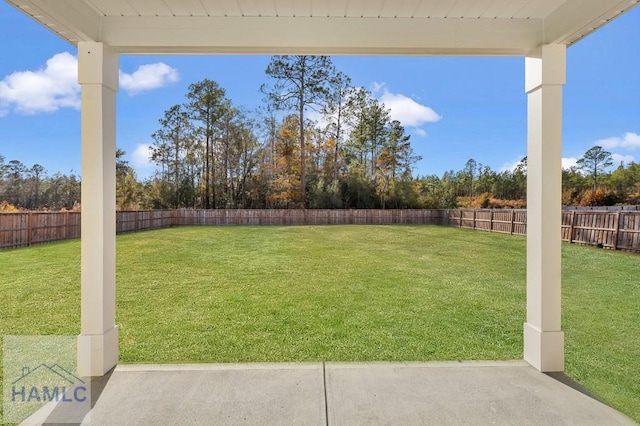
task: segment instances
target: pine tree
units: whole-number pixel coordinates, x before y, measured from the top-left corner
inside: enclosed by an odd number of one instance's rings
[[[596,145],[588,150],[577,162],[583,172],[592,177],[593,181],[593,190],[596,191],[598,184],[598,176],[602,174],[609,167],[613,164],[612,154],[604,149],[600,146]]]
[[[261,91],[267,96],[267,100],[278,110],[295,110],[298,114],[301,173],[300,178],[301,192],[304,206],[306,206],[306,169],[305,124],[305,113],[308,108],[324,106],[329,94],[329,83],[336,73],[335,69],[330,58],[325,56],[293,55],[295,56],[283,55],[285,56],[273,56],[265,71],[268,76],[275,81],[272,86],[263,85]]]

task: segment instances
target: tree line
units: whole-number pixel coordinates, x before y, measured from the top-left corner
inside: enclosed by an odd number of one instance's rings
[[[498,172],[470,158],[461,170],[445,172],[442,176],[405,176],[399,180],[398,188],[405,189],[394,204],[386,208],[526,208],[526,176],[527,160],[525,156],[512,170]],[[633,162],[627,165],[621,164],[611,170],[613,163],[609,153],[597,146],[590,149],[575,166],[562,170],[563,205],[597,206],[621,204],[640,205],[640,164]],[[72,173],[68,175],[57,173],[51,175],[40,165],[27,166],[17,160],[6,161],[0,154],[0,211],[28,210],[72,210],[80,208],[80,178]],[[160,190],[165,189],[169,202],[175,201],[170,182],[163,182],[161,175],[141,182],[136,179],[135,171],[123,160],[124,152],[118,149],[116,167],[118,209],[147,209],[167,207],[190,207],[181,203],[163,205]],[[272,171],[271,167],[253,172],[251,181],[260,190],[259,186],[275,188],[269,199],[260,193],[256,198],[246,197],[247,204],[237,203],[238,208],[291,207],[289,200],[292,194],[282,195],[291,191],[291,184],[286,182],[287,175],[294,180],[299,169],[286,165],[298,158],[292,148],[290,154],[275,160],[283,167],[280,176],[271,175],[273,180],[260,183],[260,179]],[[354,192],[355,202],[350,208],[381,208],[374,185],[366,187],[368,180],[362,180],[359,194]],[[346,207],[345,199],[324,194],[325,203],[317,207],[331,208]],[[297,123],[293,117],[288,117],[277,130],[278,133],[290,134],[297,132]],[[238,196],[237,182],[230,182],[227,194]],[[311,199],[319,199],[316,190],[312,186]],[[291,137],[276,144],[288,142],[291,148],[294,144]],[[226,196],[224,190],[218,197]]]
[[[116,162],[117,206],[122,209],[196,208],[400,208],[525,207],[527,162],[525,156],[513,170],[497,171],[470,158],[460,171],[449,171],[440,176],[415,176],[413,168],[420,159],[411,146],[411,139],[399,121],[392,120],[389,109],[364,88],[353,86],[349,77],[335,68],[329,56],[273,56],[265,71],[269,81],[259,89],[264,96],[264,107],[257,111],[248,111],[234,104],[217,82],[207,79],[191,84],[182,103],[171,106],[158,121],[158,128],[151,136],[150,158],[157,170],[153,177],[140,182],[133,168],[124,159],[125,152],[118,149]],[[612,172],[612,154],[597,145],[586,152],[575,166],[563,171],[563,204],[568,205],[640,204],[640,164],[621,164]],[[68,176],[57,173],[50,177],[40,164],[29,167],[16,160],[7,161],[0,155],[0,202],[26,209],[73,209],[80,201],[80,179],[72,173]]]
[[[11,211],[19,208],[23,209],[36,210],[45,208],[55,210],[71,210],[78,207],[80,202],[80,178],[73,173],[66,175],[59,173],[48,175],[44,167],[38,164],[29,167],[18,160],[7,161],[5,157],[0,154],[0,211]]]

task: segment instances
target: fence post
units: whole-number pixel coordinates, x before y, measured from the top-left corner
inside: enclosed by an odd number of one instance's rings
[[[68,240],[68,234],[69,236],[68,228],[69,220],[68,222],[69,213],[67,210],[64,214],[64,224],[63,228],[64,232],[64,240]]]
[[[621,213],[620,211],[617,211],[614,217],[614,223],[613,244],[613,249],[617,251],[618,243],[618,239],[620,227],[620,223]]]
[[[490,227],[489,231],[492,232],[493,230],[494,211],[493,209],[492,209],[490,209]]]
[[[477,213],[477,211],[474,207],[473,214],[473,228],[475,231],[476,227]]]
[[[511,221],[510,234],[513,235],[515,231],[515,209],[512,209],[511,212]]]
[[[574,230],[575,226],[575,218],[576,214],[575,210],[571,212],[570,220],[569,235],[569,243],[573,243]]]
[[[137,232],[139,229],[139,222],[138,215],[139,217],[139,212],[140,211],[136,210],[134,212],[134,230]]]
[[[460,209],[460,213],[459,226],[461,229],[463,222],[463,211],[464,210]]]
[[[27,214],[27,246],[31,246],[32,242],[32,212],[29,211]]]

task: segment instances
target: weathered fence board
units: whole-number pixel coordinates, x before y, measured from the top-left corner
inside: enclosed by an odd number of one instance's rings
[[[178,226],[272,225],[322,225],[345,224],[433,224],[520,235],[526,235],[526,210],[454,209],[430,210],[219,210],[203,210],[182,209],[178,210],[134,211],[118,211],[116,217],[116,233],[124,233]],[[562,211],[562,240],[574,243],[596,245],[609,248],[640,252],[640,211],[629,210],[605,211]],[[80,212],[21,212],[17,213],[0,213],[0,248],[18,247],[80,237]]]

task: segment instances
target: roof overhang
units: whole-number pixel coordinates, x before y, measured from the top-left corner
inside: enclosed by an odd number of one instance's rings
[[[74,45],[83,41],[104,42],[122,54],[338,54],[523,56],[542,44],[558,44],[571,45],[638,4],[639,0],[411,0],[401,2],[390,0],[275,0],[269,1],[233,0],[6,0],[11,4]]]

